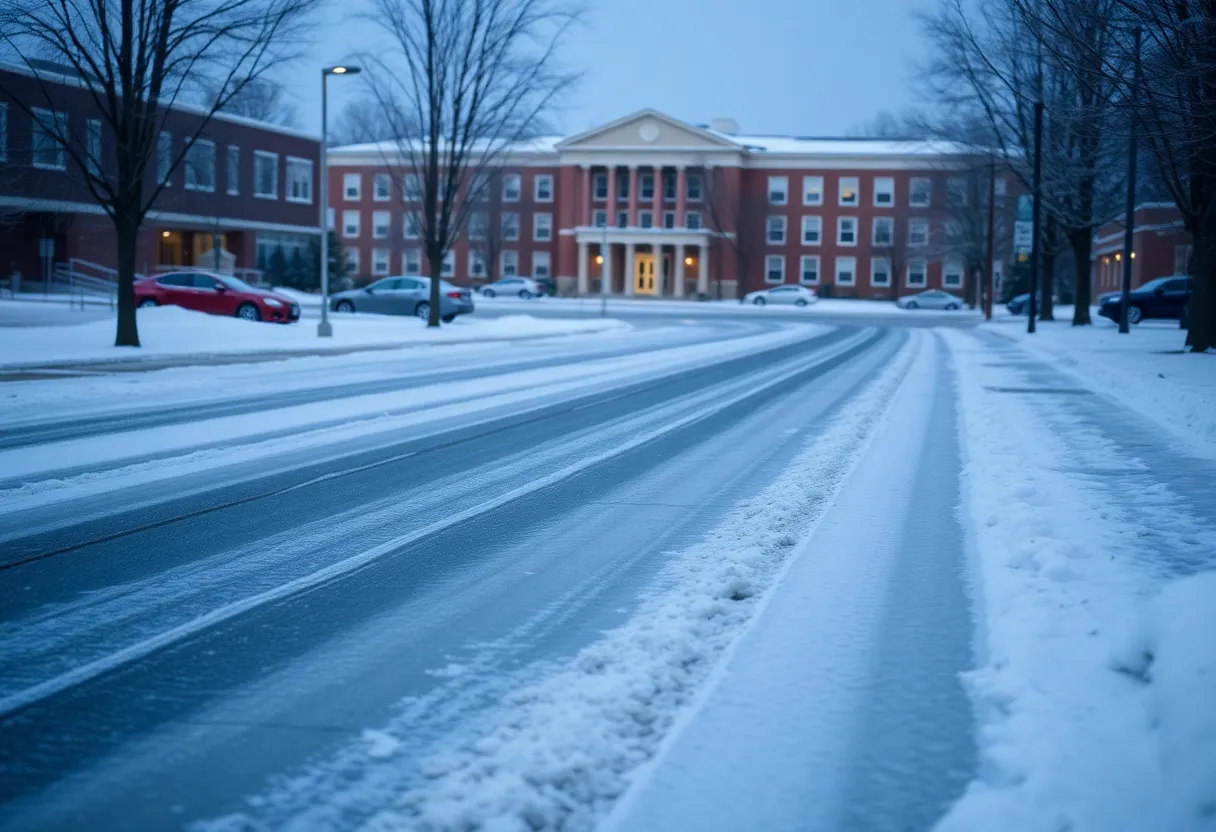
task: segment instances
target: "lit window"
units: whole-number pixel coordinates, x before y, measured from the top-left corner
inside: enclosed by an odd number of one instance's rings
[[[890,258],[884,257],[875,257],[871,259],[871,285],[876,286],[890,286],[891,262]]]
[[[818,206],[823,204],[824,176],[803,176],[803,204],[807,206]]]
[[[346,173],[343,177],[343,187],[344,199],[347,201],[359,201],[361,194],[361,174],[355,173]]]
[[[549,278],[551,273],[551,254],[547,251],[535,251],[532,256],[532,275],[534,278],[545,279]]]
[[[390,253],[388,249],[374,249],[372,253],[372,273],[377,276],[389,274],[389,261]]]
[[[893,244],[894,236],[894,218],[888,217],[878,217],[874,219],[873,226],[872,244],[876,247],[884,248],[889,247]]]
[[[254,197],[276,199],[278,195],[278,154],[257,150],[254,155]]]
[[[850,286],[855,284],[856,270],[856,258],[851,256],[842,256],[836,258],[835,284],[840,285],[846,285]]]
[[[802,219],[802,241],[804,245],[820,245],[822,240],[822,217],[818,216],[804,216]]]
[[[287,191],[286,195],[287,201],[302,203],[312,203],[313,173],[313,162],[307,159],[297,158],[288,156],[285,162],[285,170]]]
[[[389,238],[391,217],[390,212],[386,211],[376,211],[372,213],[373,219],[373,238],[378,239],[386,239]]]
[[[783,216],[771,216],[767,218],[766,227],[766,240],[769,245],[783,245],[786,241],[786,218]]]
[[[906,285],[913,288],[924,287],[927,281],[927,270],[925,261],[921,260],[913,260],[908,263],[907,272]]]
[[[854,176],[852,177],[839,177],[839,185],[838,204],[841,206],[855,206],[859,204],[859,178]]]
[[[768,176],[768,198],[769,204],[778,205],[785,205],[788,201],[788,177],[784,176]]]
[[[553,202],[553,176],[548,174],[542,174],[535,177],[534,188],[534,197],[537,202]]]
[[[800,282],[807,284],[817,284],[819,281],[820,259],[819,255],[804,255],[800,257]]]
[[[772,283],[779,284],[784,282],[784,274],[785,260],[783,256],[779,255],[768,255],[765,259],[765,279],[767,283]]]
[[[929,207],[931,200],[931,179],[921,177],[910,179],[909,200],[910,207]]]
[[[502,268],[501,273],[501,277],[510,277],[517,276],[519,271],[519,252],[514,250],[506,250],[502,252],[501,259]]]
[[[346,238],[357,238],[360,233],[360,212],[357,210],[347,210],[343,212],[343,236]]]
[[[386,173],[378,173],[374,175],[373,186],[373,199],[376,201],[389,201],[391,194],[391,176]]]
[[[909,245],[919,247],[928,245],[929,239],[929,224],[927,220],[921,219],[912,219],[909,223]]]
[[[549,213],[538,213],[534,215],[534,228],[533,241],[550,241],[552,238],[552,215]]]
[[[874,181],[874,206],[885,207],[894,205],[895,199],[894,195],[895,185],[894,177],[876,177]]]
[[[853,217],[838,217],[838,223],[837,244],[843,246],[855,246],[857,243],[857,218]]]

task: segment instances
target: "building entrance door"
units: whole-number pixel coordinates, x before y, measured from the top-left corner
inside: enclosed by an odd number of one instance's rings
[[[656,259],[654,254],[640,253],[635,256],[635,281],[634,286],[635,294],[652,295],[655,291],[655,277]]]

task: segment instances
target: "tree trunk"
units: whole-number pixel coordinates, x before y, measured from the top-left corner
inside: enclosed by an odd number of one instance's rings
[[[430,274],[429,311],[427,322],[427,328],[440,328],[440,292],[443,255],[442,252],[428,251],[428,259]]]
[[[1216,222],[1212,221],[1216,214],[1216,204],[1206,212],[1209,217],[1199,228],[1194,237],[1192,260],[1193,290],[1189,306],[1189,328],[1185,344],[1194,352],[1201,353],[1209,349],[1216,349],[1216,247],[1212,242],[1216,237]]]
[[[118,308],[115,346],[124,347],[140,347],[137,325],[133,285],[136,265],[139,223],[132,220],[127,211],[119,211],[115,219],[117,250],[118,282]]]
[[[1075,263],[1074,294],[1074,310],[1072,326],[1090,325],[1092,323],[1090,315],[1091,295],[1091,270],[1090,263],[1092,248],[1092,233],[1089,228],[1070,230],[1069,235]]]
[[[1054,287],[1054,276],[1056,255],[1054,250],[1048,250],[1043,253],[1041,264],[1042,270],[1040,283],[1041,289],[1039,296],[1039,319],[1043,321],[1054,321],[1054,313],[1053,297]]]

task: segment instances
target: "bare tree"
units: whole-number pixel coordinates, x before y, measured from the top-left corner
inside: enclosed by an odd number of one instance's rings
[[[301,43],[300,30],[317,0],[117,0],[113,2],[70,3],[65,0],[0,0],[0,50],[9,52],[33,72],[45,101],[53,104],[59,77],[49,78],[40,59],[49,59],[67,67],[88,95],[112,139],[108,158],[93,159],[81,131],[71,132],[61,114],[45,115],[41,102],[13,99],[35,122],[45,140],[62,149],[75,175],[79,175],[115,226],[118,257],[118,310],[116,346],[139,346],[133,291],[138,231],[168,178],[217,111]],[[193,133],[154,182],[148,174],[149,164],[157,155],[160,134],[170,111],[191,85],[207,78],[221,93],[194,123]]]
[[[520,220],[518,212],[505,212],[503,195],[504,173],[500,167],[484,172],[482,180],[474,185],[473,192],[478,195],[469,218],[467,235],[470,249],[482,261],[486,282],[493,282],[499,278],[499,260],[507,238],[518,240],[520,233]]]
[[[579,10],[564,0],[373,0],[374,19],[390,37],[391,49],[364,58],[375,70],[367,75],[373,95],[393,127],[393,139],[386,144],[385,164],[411,185],[402,189],[405,211],[415,217],[432,277],[427,326],[440,326],[439,282],[443,262],[474,206],[473,183],[498,166],[511,147],[540,134],[544,117],[578,77],[559,68],[557,49]]]
[[[223,90],[211,86],[203,93],[202,102],[205,107],[216,101],[223,101],[222,111],[247,118],[297,129],[301,123],[297,107],[289,100],[282,85],[265,76],[252,79],[242,84],[237,92],[231,95],[225,95]]]
[[[703,204],[705,208],[707,225],[711,233],[711,246],[715,249],[712,260],[716,265],[716,294],[719,301],[722,296],[721,266],[725,255],[733,257],[738,295],[742,296],[750,269],[763,250],[755,244],[763,235],[767,201],[742,190],[741,179],[736,178],[734,186],[727,182],[727,169],[719,167],[705,167]]]
[[[396,138],[392,121],[374,98],[359,98],[346,105],[328,130],[328,142],[334,146],[349,145],[389,141]]]

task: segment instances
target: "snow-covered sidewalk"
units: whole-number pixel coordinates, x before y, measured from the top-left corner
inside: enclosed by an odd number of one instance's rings
[[[141,309],[138,314],[141,349],[113,347],[115,325],[113,318],[68,326],[29,327],[0,329],[0,369],[72,363],[98,363],[178,356],[206,356],[257,353],[319,354],[357,349],[499,341],[629,329],[629,325],[609,318],[568,319],[536,318],[523,314],[487,319],[461,318],[436,330],[411,317],[368,315],[334,315],[334,337],[318,340],[313,320],[285,326],[193,312],[175,307]]]

